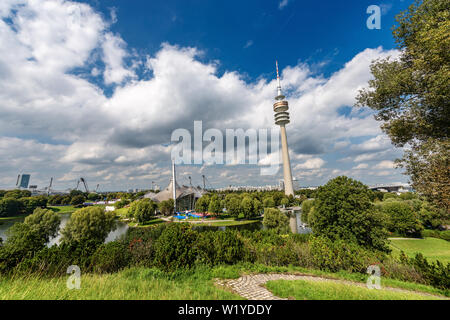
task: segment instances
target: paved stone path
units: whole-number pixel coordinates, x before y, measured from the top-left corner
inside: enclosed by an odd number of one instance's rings
[[[274,280],[299,280],[332,282],[363,287],[367,287],[365,283],[359,283],[345,280],[331,279],[313,276],[289,274],[255,274],[253,275],[244,275],[237,279],[217,279],[215,283],[219,286],[229,288],[235,293],[249,300],[289,300],[287,299],[281,298],[274,295],[263,286],[266,282]],[[421,292],[411,291],[398,288],[383,287],[382,289],[392,291],[414,293],[429,296],[437,296],[432,294]],[[446,297],[440,296],[438,297],[446,299]]]
[[[299,275],[287,274],[258,274],[254,275],[245,275],[237,279],[225,280],[217,280],[216,283],[220,286],[224,286],[229,288],[236,293],[241,296],[249,300],[287,300],[274,295],[268,290],[263,286],[266,282],[274,280],[314,280],[315,277]]]

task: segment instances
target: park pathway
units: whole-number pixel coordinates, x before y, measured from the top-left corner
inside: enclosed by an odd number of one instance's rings
[[[227,288],[239,295],[249,300],[289,300],[287,299],[281,298],[274,295],[262,285],[269,281],[280,280],[298,280],[332,282],[362,287],[366,287],[366,283],[361,283],[344,280],[323,278],[315,276],[290,274],[256,274],[252,275],[244,275],[237,279],[216,279],[216,283],[218,286]],[[386,287],[381,288],[386,290],[409,293],[414,293],[427,296],[431,296],[443,298],[445,299],[445,297],[422,292],[413,291],[396,288]]]

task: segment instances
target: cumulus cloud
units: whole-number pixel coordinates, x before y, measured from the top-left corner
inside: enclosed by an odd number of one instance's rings
[[[275,79],[260,78],[251,82],[234,70],[219,74],[217,62],[205,62],[204,53],[195,48],[164,43],[156,53],[143,57],[136,57],[119,34],[112,33],[107,22],[87,4],[61,0],[36,1],[6,0],[0,3],[0,53],[0,141],[3,146],[0,150],[0,187],[9,187],[19,171],[27,170],[35,174],[39,183],[46,183],[47,177],[54,176],[67,186],[80,176],[87,177],[112,189],[149,186],[153,180],[163,185],[169,174],[170,148],[169,144],[172,131],[178,128],[192,130],[193,120],[203,120],[203,129],[250,128],[273,128],[272,104],[276,86]],[[296,176],[312,182],[332,176],[335,164],[322,158],[332,150],[336,150],[357,162],[391,159],[385,155],[392,149],[370,112],[364,109],[345,114],[340,111],[342,107],[352,107],[359,89],[366,85],[370,77],[369,65],[372,60],[390,55],[396,56],[397,52],[377,48],[363,50],[328,78],[313,72],[306,63],[282,68],[282,84],[288,94],[292,124],[287,127],[292,163]],[[276,181],[283,173],[275,177],[260,177],[258,166],[239,166],[227,167],[226,176],[221,176],[224,167],[204,166],[191,168],[189,174],[200,176],[206,171],[217,186],[232,183],[262,184]],[[134,70],[137,63],[134,59],[147,62],[141,66],[152,77],[140,78]],[[105,85],[112,87],[112,94],[106,97],[103,86],[89,79],[102,75]],[[274,163],[273,154],[260,160],[260,165]],[[351,138],[360,138],[360,144],[350,144]],[[14,161],[5,162],[9,154],[14,155]],[[187,167],[181,167],[178,172],[188,174]],[[120,18],[111,12],[113,22]],[[23,165],[34,155],[28,166]]]
[[[380,169],[393,169],[395,166],[394,162],[389,160],[385,160],[380,162],[375,166],[375,168]]]
[[[300,169],[308,169],[306,170],[313,169],[318,169],[322,167],[325,163],[325,162],[323,159],[319,158],[311,158],[313,159],[309,159],[303,163],[296,165],[295,169],[297,170]]]

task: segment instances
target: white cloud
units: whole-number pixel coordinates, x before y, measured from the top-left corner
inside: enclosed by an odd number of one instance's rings
[[[124,60],[128,55],[128,54],[125,48],[126,46],[124,40],[118,37],[109,32],[105,34],[104,39],[102,45],[103,55],[104,55],[103,59],[105,64],[104,79],[106,84],[122,83],[126,78],[134,78],[135,76],[134,72],[126,68],[124,64]]]
[[[360,163],[362,164],[359,164],[352,169],[358,170],[361,169],[367,169],[369,167],[368,164],[364,163]]]
[[[325,163],[324,159],[318,158],[307,159],[304,163],[298,164],[295,168],[295,170],[304,169],[308,170],[313,169],[318,169],[322,167]]]
[[[162,145],[169,142],[171,132],[178,128],[191,129],[194,120],[203,120],[204,130],[211,128],[269,128],[273,126],[272,104],[276,86],[275,79],[250,81],[237,72],[229,71],[219,75],[217,62],[205,62],[204,53],[195,48],[185,48],[164,43],[156,53],[148,57],[145,67],[152,73],[152,78],[140,79],[135,72],[133,59],[142,60],[147,57],[134,56],[120,35],[111,33],[108,23],[88,5],[63,0],[33,1],[1,1],[0,17],[10,16],[12,22],[0,21],[0,69],[0,141],[10,145],[16,158],[7,165],[0,161],[0,186],[9,186],[19,170],[42,172],[36,177],[46,183],[47,177],[52,176],[68,183],[80,176],[91,178],[112,188],[127,187],[131,180],[149,184],[149,178],[163,185],[169,174],[170,148]],[[397,53],[377,48],[363,50],[338,71],[328,78],[315,74],[306,63],[282,67],[282,86],[288,90],[292,124],[287,127],[293,169],[299,172],[295,175],[314,182],[320,177],[326,178],[334,168],[324,169],[325,161],[318,156],[337,148],[346,156],[362,153],[354,161],[366,161],[361,156],[369,156],[378,161],[389,158],[383,153],[391,150],[370,112],[364,111],[343,115],[339,108],[353,106],[358,90],[370,79],[369,65],[373,59]],[[259,177],[259,168],[243,168],[237,165],[222,183],[230,181],[254,183],[276,181],[277,177]],[[105,96],[102,87],[87,79],[103,75],[105,83],[114,87],[112,97]],[[215,173],[214,165],[194,169],[192,174],[201,175],[203,171]],[[7,147],[0,149],[0,159],[9,159]],[[352,147],[349,139],[358,137],[364,142]],[[30,154],[35,154],[29,168],[21,166],[30,158]],[[86,73],[74,74],[74,68],[82,68]],[[274,163],[270,156],[259,164]],[[99,67],[98,61],[104,61],[105,68]],[[8,139],[19,139],[14,144]],[[111,11],[112,23],[116,19]],[[9,138],[13,136],[34,138]]]
[[[394,162],[389,160],[384,160],[380,162],[374,167],[377,169],[393,169],[395,166]]]

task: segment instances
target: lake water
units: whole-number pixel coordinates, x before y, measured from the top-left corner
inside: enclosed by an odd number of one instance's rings
[[[264,229],[262,222],[257,222],[253,223],[239,225],[229,226],[194,226],[193,228],[198,231],[223,231],[227,229],[234,229],[255,231],[256,230]],[[129,227],[127,223],[120,221],[116,221],[117,225],[117,228],[109,233],[105,242],[110,242],[115,240],[119,237],[126,233]],[[19,219],[4,220],[0,220],[0,236],[5,242],[6,238],[6,230],[10,228],[14,223],[19,222],[23,222],[24,218],[17,218]],[[297,233],[309,233],[310,229],[304,227],[300,219],[299,215],[297,215]],[[65,226],[70,217],[70,213],[60,215],[61,219],[60,230],[62,230]],[[56,244],[58,244],[61,238],[61,234],[58,234],[58,236],[51,239],[48,245],[49,246]]]

